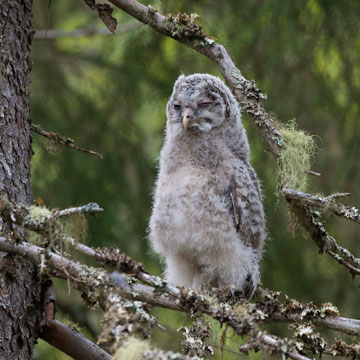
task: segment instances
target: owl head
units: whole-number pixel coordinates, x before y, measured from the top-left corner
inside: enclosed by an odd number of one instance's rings
[[[220,127],[225,122],[229,122],[233,124],[240,123],[240,114],[237,102],[234,98],[229,89],[219,78],[208,74],[193,74],[188,76],[180,75],[174,85],[173,92],[167,105],[167,109],[168,127],[174,127],[178,130],[192,132],[202,132],[209,133],[212,129]]]

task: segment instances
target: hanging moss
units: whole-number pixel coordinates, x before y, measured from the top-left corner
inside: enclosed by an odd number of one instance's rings
[[[312,136],[301,130],[298,131],[295,120],[291,120],[286,124],[278,123],[277,127],[281,135],[285,141],[285,145],[282,149],[278,162],[279,167],[278,174],[280,186],[285,187],[285,186],[296,190],[305,191],[308,184],[308,175],[315,152],[316,146],[313,136]]]
[[[87,220],[84,214],[73,214],[70,216],[68,216],[60,220],[63,226],[63,230],[64,234],[77,240],[77,241],[85,244],[88,236],[88,225]]]

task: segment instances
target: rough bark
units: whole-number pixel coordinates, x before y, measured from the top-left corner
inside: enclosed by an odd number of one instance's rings
[[[31,9],[33,0],[0,0],[0,197],[5,198],[17,203],[30,204],[32,197],[30,178],[30,159],[32,154],[31,145],[29,116],[30,74],[31,67],[30,54],[32,16]],[[0,254],[0,359],[30,359],[33,347],[38,335],[40,320],[39,304],[41,303],[41,289],[38,281],[36,267],[32,262],[22,257]],[[14,229],[8,224],[0,222],[1,232],[6,235],[13,231],[22,236],[20,229]]]

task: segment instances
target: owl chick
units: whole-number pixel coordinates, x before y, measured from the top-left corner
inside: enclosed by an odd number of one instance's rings
[[[165,274],[170,284],[198,289],[214,287],[223,288],[231,286],[240,291],[248,298],[252,297],[259,281],[259,265],[266,236],[264,211],[263,211],[261,191],[257,177],[249,162],[249,147],[245,130],[242,125],[238,105],[230,91],[219,78],[206,74],[193,74],[189,76],[181,75],[174,84],[173,92],[167,105],[167,120],[164,143],[160,155],[160,164],[154,197],[153,211],[150,221],[149,238],[155,251],[159,253],[165,258],[166,266]]]

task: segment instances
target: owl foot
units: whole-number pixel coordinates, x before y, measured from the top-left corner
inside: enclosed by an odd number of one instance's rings
[[[243,288],[243,292],[244,296],[246,299],[250,299],[252,298],[254,294],[256,289],[251,274],[248,274],[246,278],[245,284]]]

